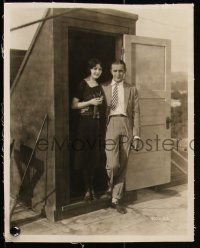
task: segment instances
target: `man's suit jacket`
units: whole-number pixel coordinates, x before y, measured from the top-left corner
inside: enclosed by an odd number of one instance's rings
[[[131,129],[133,136],[140,136],[139,131],[139,111],[138,94],[137,90],[135,86],[132,86],[125,82],[123,83],[124,89],[124,99],[125,103],[124,104],[128,120],[129,120],[129,128]],[[108,82],[102,85],[103,90],[104,94],[106,109],[106,122],[108,125],[110,117],[110,113],[112,97],[112,90],[111,81]]]

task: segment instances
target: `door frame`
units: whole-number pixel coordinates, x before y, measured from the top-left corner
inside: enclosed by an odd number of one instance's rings
[[[97,32],[103,34],[108,34],[116,37],[116,44],[115,48],[116,54],[116,58],[121,58],[121,55],[123,43],[123,33],[131,34],[135,34],[135,25],[132,25],[134,20],[128,21],[126,17],[121,19],[126,19],[127,27],[120,26],[116,26],[114,17],[107,18],[113,22],[106,24],[105,23],[95,22],[92,20],[87,20],[93,16],[89,15],[81,20],[72,18],[67,16],[63,16],[59,18],[55,18],[53,21],[53,32],[54,54],[54,99],[55,103],[54,107],[55,113],[55,136],[59,143],[63,145],[62,152],[58,146],[55,146],[55,187],[56,191],[55,208],[56,206],[55,215],[55,219],[63,218],[63,215],[72,213],[74,215],[74,210],[78,206],[70,203],[70,198],[69,179],[70,175],[69,166],[66,161],[69,161],[69,152],[66,145],[69,132],[69,110],[70,104],[68,101],[69,95],[68,64],[68,29],[71,28],[81,29],[83,31]],[[78,207],[78,211],[83,207],[81,202]],[[102,208],[101,204],[98,203],[96,208]],[[92,210],[85,208],[85,212]],[[120,17],[117,20],[117,24],[119,25],[119,21]],[[67,139],[63,139],[64,136]]]

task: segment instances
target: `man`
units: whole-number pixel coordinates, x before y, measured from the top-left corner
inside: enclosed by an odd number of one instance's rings
[[[124,214],[126,213],[126,209],[121,205],[121,201],[123,193],[127,164],[130,148],[133,147],[137,149],[139,137],[139,115],[138,96],[136,88],[129,81],[129,84],[124,81],[126,70],[126,64],[121,60],[119,61],[114,61],[111,65],[111,70],[112,78],[111,82],[106,83],[101,87],[103,88],[106,105],[106,111],[107,123],[106,136],[105,149],[107,161],[106,164],[106,168],[109,180],[109,187],[108,191],[111,195],[112,199],[112,205],[119,213]]]

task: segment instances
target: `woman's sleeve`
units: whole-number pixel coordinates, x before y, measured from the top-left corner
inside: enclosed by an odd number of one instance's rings
[[[76,89],[74,97],[78,98],[80,101],[83,99],[83,93],[84,87],[84,83],[82,80],[78,85]]]

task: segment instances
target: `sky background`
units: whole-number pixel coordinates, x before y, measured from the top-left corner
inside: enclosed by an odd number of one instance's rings
[[[190,4],[186,5],[175,4],[171,5],[128,5],[96,5],[89,4],[87,8],[95,7],[116,9],[139,15],[138,16],[138,20],[136,24],[136,35],[156,38],[169,39],[171,40],[171,71],[181,71],[188,72],[191,68],[193,61],[193,5]],[[9,12],[7,25],[5,30],[36,20],[42,18],[45,12],[48,7],[61,7],[57,4],[43,4],[27,5],[13,4],[9,6],[10,11]],[[10,32],[10,49],[18,49],[27,50],[29,47],[34,34],[37,28],[38,24]],[[73,6],[65,4],[65,8]],[[78,4],[78,7],[85,6],[85,5]]]

